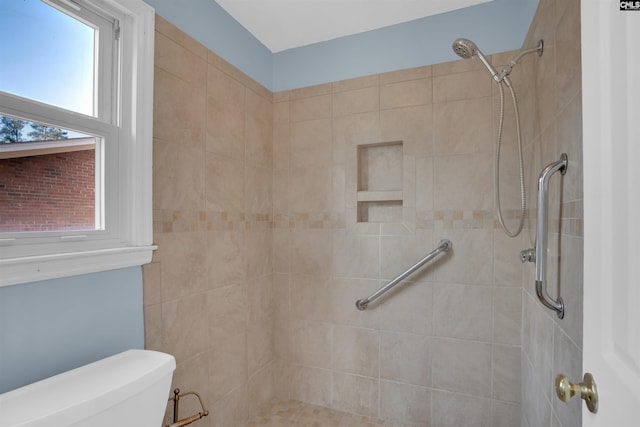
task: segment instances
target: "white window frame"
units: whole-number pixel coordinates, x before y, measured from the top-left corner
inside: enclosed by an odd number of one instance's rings
[[[119,55],[120,60],[117,115],[120,122],[117,131],[118,149],[112,152],[105,161],[105,168],[118,176],[116,187],[108,190],[116,202],[117,210],[115,225],[104,239],[85,239],[82,232],[66,233],[55,239],[46,239],[36,244],[25,244],[23,239],[0,235],[0,286],[71,276],[108,270],[142,265],[150,262],[154,249],[152,223],[152,153],[154,38],[155,13],[153,8],[140,0],[101,0],[94,3],[116,12],[119,23],[120,50]],[[24,116],[27,108],[27,118],[37,122],[38,117],[45,117],[43,105],[4,94],[0,99],[3,113]],[[59,123],[64,124],[70,112],[61,110]],[[68,127],[78,129],[75,119]],[[105,123],[105,132],[114,132],[108,128]],[[47,107],[49,116],[51,108]]]

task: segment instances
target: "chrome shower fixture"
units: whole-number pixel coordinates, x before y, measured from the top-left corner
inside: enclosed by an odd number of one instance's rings
[[[500,95],[500,110],[495,159],[494,172],[495,205],[498,220],[504,232],[510,237],[515,237],[519,235],[523,228],[526,214],[526,201],[524,171],[524,165],[519,115],[517,101],[515,91],[508,77],[513,68],[522,57],[530,53],[537,52],[540,57],[543,51],[543,43],[541,39],[538,46],[534,48],[522,51],[517,55],[498,73],[491,65],[474,42],[464,38],[460,38],[455,40],[452,46],[455,53],[464,59],[478,57],[491,74],[498,87]],[[519,224],[516,231],[511,231],[506,225],[503,217],[500,196],[500,182],[499,177],[500,157],[504,119],[504,96],[503,83],[507,86],[512,96],[515,118],[518,147],[521,205],[521,211]],[[527,256],[531,254],[525,254],[522,256]]]
[[[492,76],[496,83],[503,81],[507,86],[511,86],[509,79],[504,76],[500,76],[491,65],[475,43],[470,40],[464,38],[460,38],[455,40],[452,46],[454,52],[464,59],[469,59],[475,56],[482,61],[482,62],[492,75]]]
[[[504,82],[509,87],[511,87],[511,83],[507,76],[510,74],[513,68],[522,57],[533,52],[537,52],[540,57],[543,52],[543,41],[540,39],[538,46],[534,48],[522,51],[504,66],[500,73],[496,72],[494,68],[490,64],[484,55],[473,41],[464,38],[460,38],[455,40],[452,46],[453,49],[456,54],[465,59],[476,57],[481,60],[484,65],[488,69],[496,83]]]

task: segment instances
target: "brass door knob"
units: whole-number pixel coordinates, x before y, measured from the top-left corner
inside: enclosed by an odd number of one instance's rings
[[[559,399],[565,402],[567,402],[573,397],[578,394],[585,402],[590,412],[597,413],[598,407],[598,399],[597,388],[593,376],[589,373],[584,373],[583,382],[577,384],[571,383],[565,375],[561,374],[556,376],[556,392]]]

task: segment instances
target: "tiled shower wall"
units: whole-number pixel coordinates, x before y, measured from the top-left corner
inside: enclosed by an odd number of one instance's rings
[[[144,266],[144,286],[146,348],[172,353],[178,359],[173,386],[200,393],[211,415],[197,425],[239,426],[264,403],[272,399],[273,333],[274,316],[272,270],[272,94],[249,79],[160,17],[156,15],[153,182],[154,240],[158,247],[151,264]],[[180,417],[186,417],[200,411],[194,398],[186,397],[181,402]]]
[[[530,229],[523,238],[510,239],[494,224],[493,199],[494,142],[499,106],[497,89],[479,61],[465,60],[272,94],[157,16],[154,130],[154,238],[159,247],[151,264],[144,267],[146,347],[175,354],[178,364],[173,385],[201,393],[212,415],[200,424],[240,426],[272,397],[291,398],[372,417],[392,419],[404,424],[442,426],[463,425],[510,426],[520,425],[521,363],[526,372],[546,360],[533,337],[570,336],[549,314],[536,310],[529,285],[530,266],[525,266],[525,293],[518,251],[530,246]],[[543,158],[527,168],[527,176],[537,175],[541,163],[554,160],[562,146],[563,122],[575,119],[576,96],[560,97],[574,81],[562,78],[542,90],[552,69],[565,65],[555,31],[543,58],[529,57],[512,74],[520,104],[526,155],[532,160],[541,146]],[[402,142],[402,156],[386,163],[401,178],[403,203],[400,213],[380,213],[383,222],[367,222],[357,211],[357,145]],[[369,294],[432,250],[443,237],[452,240],[454,248],[363,312],[355,309],[355,300]],[[507,109],[502,167],[501,192],[506,216],[512,219],[519,206],[513,114]],[[565,179],[563,212],[576,234],[581,227],[569,214],[582,215],[578,197],[567,197],[566,182],[581,182],[569,173]],[[548,414],[551,406],[550,386],[536,383],[543,391]],[[522,303],[525,308],[525,349],[521,353]],[[193,402],[183,401],[181,415],[197,412]],[[530,394],[534,374],[524,376],[523,392]],[[513,53],[493,57],[498,67]],[[573,138],[568,156],[577,160]],[[537,313],[532,331],[527,329],[532,314]],[[525,418],[531,415],[528,402],[522,407]],[[562,254],[567,249],[567,238],[562,234]]]
[[[497,106],[491,78],[479,61],[460,61],[350,80],[274,94],[274,283],[276,314],[274,341],[276,395],[368,416],[395,420],[404,424],[441,427],[466,425],[509,426],[520,425],[520,328],[522,292],[519,239],[509,239],[493,225],[493,147]],[[403,197],[402,213],[391,217],[391,222],[357,222],[357,146],[402,141],[403,157],[387,160],[384,174],[400,167]],[[356,310],[355,301],[368,295],[431,251],[443,237],[452,240],[454,250],[409,278],[408,282],[362,312]],[[519,206],[516,181],[505,184],[506,199],[517,199],[504,205],[512,217],[511,205]],[[507,162],[513,156],[506,150]]]
[[[527,62],[533,75],[535,108],[531,115],[525,117],[527,127],[533,132],[533,138],[528,146],[529,163],[535,165],[531,173],[529,194],[536,196],[535,178],[546,165],[559,159],[561,153],[567,153],[569,161],[566,176],[554,175],[550,182],[549,270],[547,276],[547,288],[554,298],[560,293],[566,305],[565,316],[562,320],[539,303],[535,294],[533,264],[527,264],[523,278],[522,396],[528,396],[522,403],[523,427],[546,427],[551,426],[576,427],[581,425],[581,399],[575,399],[565,404],[555,396],[554,379],[557,374],[564,373],[573,381],[582,381],[583,226],[581,65],[580,16],[580,0],[540,0],[537,13],[524,45],[533,45],[540,39],[544,39],[545,49],[543,56],[535,61]],[[531,224],[530,234],[535,233],[535,224]],[[531,197],[531,206],[535,207],[535,199]],[[533,246],[525,241],[523,245]]]

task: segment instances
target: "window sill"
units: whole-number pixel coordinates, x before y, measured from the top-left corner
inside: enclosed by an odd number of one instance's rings
[[[157,246],[144,246],[124,247],[65,253],[4,259],[0,260],[0,269],[2,273],[0,280],[0,286],[4,286],[63,277],[97,272],[141,265],[151,262],[152,255]]]

